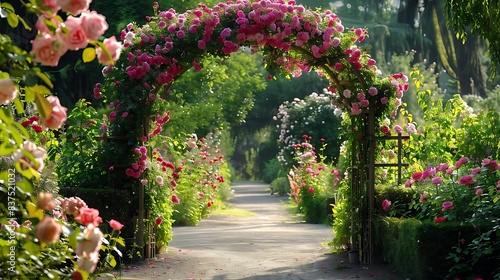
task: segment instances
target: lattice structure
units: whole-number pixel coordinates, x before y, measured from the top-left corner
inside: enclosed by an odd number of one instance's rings
[[[352,174],[351,187],[353,202],[352,216],[351,225],[353,238],[351,239],[352,249],[359,250],[361,262],[368,264],[374,263],[374,249],[373,222],[375,210],[375,170],[379,167],[393,167],[397,168],[398,185],[402,183],[402,168],[409,165],[406,163],[402,163],[402,141],[410,137],[399,134],[394,136],[375,137],[376,124],[375,109],[371,109],[365,117],[363,126],[360,132],[360,137],[352,145]],[[377,146],[377,141],[388,141],[386,140],[397,141],[397,163],[389,164],[375,163]]]

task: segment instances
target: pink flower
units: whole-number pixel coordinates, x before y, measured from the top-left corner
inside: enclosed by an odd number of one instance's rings
[[[426,203],[427,202],[426,198],[427,200],[427,195],[423,193],[423,194],[420,195],[420,202],[422,203]]]
[[[51,114],[45,117],[41,116],[41,120],[43,127],[51,129],[59,129],[67,119],[67,108],[63,107],[60,103],[58,97],[54,96],[48,96],[46,99],[50,104],[52,108]]]
[[[416,172],[412,174],[412,179],[416,181],[420,180],[422,177],[423,173],[421,172]]]
[[[413,180],[409,179],[405,182],[405,187],[408,188],[412,187],[410,186],[415,182]]]
[[[475,193],[477,196],[481,196],[483,194],[483,190],[480,188],[478,188]]]
[[[163,177],[159,176],[156,176],[156,181],[160,186],[164,186],[162,185],[164,184]]]
[[[124,225],[117,221],[113,219],[112,218],[109,222],[109,224],[114,230],[119,231],[124,227]]]
[[[117,61],[121,53],[122,47],[123,47],[121,43],[116,40],[115,36],[113,36],[103,41],[104,44],[108,50],[111,56],[111,59],[100,47],[96,47],[96,54],[99,62],[104,65],[113,65],[115,61]]]
[[[417,130],[414,124],[413,123],[409,123],[406,128],[406,129],[408,133],[408,134],[412,135],[410,134],[416,134],[417,132]]]
[[[445,217],[438,217],[434,219],[434,222],[437,223],[441,223],[446,221],[448,219]]]
[[[349,89],[345,89],[343,92],[343,96],[346,98],[350,98],[351,96],[351,91]]]
[[[65,12],[72,14],[73,16],[77,16],[78,15],[84,11],[88,10],[91,0],[57,0],[58,3],[61,8],[62,11]]]
[[[443,212],[448,210],[452,210],[453,208],[453,203],[449,201],[445,201],[447,202],[443,202],[442,206],[442,210]]]
[[[390,210],[391,203],[392,202],[386,199],[382,202],[382,209],[387,212],[388,211]]]
[[[93,225],[97,226],[102,222],[102,218],[100,217],[99,216],[99,212],[97,209],[84,207],[84,208],[79,209],[78,214],[79,215],[75,216],[74,220],[86,226],[90,224],[95,224]]]
[[[397,125],[395,125],[393,129],[394,129],[394,131],[398,134],[402,134],[403,132],[403,128],[401,126]]]
[[[377,88],[373,87],[370,87],[368,91],[368,93],[372,96],[378,95],[377,94],[378,91]]]
[[[62,232],[62,228],[60,224],[52,217],[48,216],[45,216],[42,221],[37,224],[35,228],[35,234],[36,238],[40,241],[47,244],[52,244],[56,242],[59,238],[59,237]]]
[[[459,159],[455,164],[455,168],[457,168],[457,169],[461,167],[464,164],[470,161],[469,160],[467,157],[463,157]]]
[[[109,120],[111,121],[115,121],[117,116],[117,113],[114,111],[112,111],[109,115]]]
[[[171,200],[174,204],[179,204],[180,202],[179,198],[175,195],[172,195]]]
[[[435,185],[439,185],[443,183],[443,179],[440,177],[436,177],[432,178],[432,183]]]
[[[473,175],[464,175],[466,176],[462,176],[458,181],[459,184],[464,185],[474,184],[473,177]]]
[[[0,79],[0,105],[8,104],[8,103],[16,98],[18,91],[18,90],[13,81],[9,78],[2,78],[4,79]]]
[[[309,194],[313,194],[315,191],[316,190],[312,187],[309,187],[308,192]]]
[[[439,165],[436,169],[438,171],[446,171],[448,169],[449,165],[447,163],[443,163]]]
[[[30,54],[33,58],[33,61],[41,64],[47,66],[57,66],[60,58],[63,55],[67,52],[68,48],[61,40],[57,40],[57,37],[53,37],[48,34],[43,34],[32,41],[32,49]]]
[[[384,97],[380,99],[381,104],[387,104],[389,100],[388,99],[387,97]]]
[[[161,224],[163,222],[162,218],[158,217],[155,219],[155,222],[157,226]]]
[[[81,18],[76,18],[70,15],[64,23],[68,29],[68,33],[63,33],[65,32],[60,33],[60,37],[64,40],[69,50],[76,50],[85,48],[88,44],[88,40],[84,31],[81,24]]]
[[[100,36],[102,36],[107,29],[108,29],[108,25],[103,15],[99,14],[95,11],[85,11],[80,15],[82,28],[84,31],[88,40],[98,40]]]

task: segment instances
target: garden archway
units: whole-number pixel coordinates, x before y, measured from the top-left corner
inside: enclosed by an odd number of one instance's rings
[[[274,0],[239,0],[234,2],[221,3],[212,8],[200,4],[197,8],[180,14],[173,10],[161,11],[157,4],[154,5],[154,14],[143,27],[130,24],[121,33],[125,52],[113,67],[103,69],[106,78],[104,83],[96,85],[95,92],[111,105],[109,136],[110,145],[117,145],[122,147],[108,164],[122,168],[127,177],[119,183],[121,188],[139,189],[138,220],[144,219],[143,204],[144,188],[140,181],[147,176],[147,165],[132,170],[126,166],[137,160],[138,154],[142,157],[152,157],[148,141],[160,133],[163,125],[171,116],[161,108],[160,101],[171,84],[190,68],[202,69],[201,58],[208,54],[225,57],[243,47],[248,47],[254,51],[263,51],[266,68],[297,77],[303,71],[314,71],[329,78],[333,104],[343,111],[344,121],[350,129],[349,134],[354,147],[352,157],[352,166],[365,175],[352,182],[353,186],[367,186],[373,190],[373,175],[364,167],[373,157],[360,156],[364,152],[375,153],[375,144],[360,146],[361,138],[374,142],[379,119],[394,117],[401,102],[402,93],[407,89],[406,76],[399,74],[382,76],[374,60],[356,45],[369,34],[364,28],[345,28],[337,15],[328,10],[320,13],[312,11],[292,1]],[[371,224],[371,217],[360,214],[359,210],[352,210],[360,215],[354,226],[371,232],[360,224]],[[149,153],[133,153],[140,146],[145,146]],[[370,246],[365,246],[364,255],[370,256]],[[358,194],[352,199],[360,200],[365,194]],[[360,201],[356,207],[360,208],[367,203]],[[373,193],[369,192],[368,200],[373,200]],[[138,232],[142,234],[143,230],[139,228]],[[371,258],[363,258],[369,262]]]

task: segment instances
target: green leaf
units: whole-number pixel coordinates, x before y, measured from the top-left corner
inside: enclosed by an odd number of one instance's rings
[[[89,47],[87,48],[85,48],[82,54],[82,58],[85,63],[93,61],[96,57],[96,53],[95,48]]]
[[[37,76],[45,82],[45,84],[46,84],[51,88],[53,88],[53,84],[50,79],[45,73],[38,71],[36,72],[36,76]]]
[[[7,17],[7,21],[8,23],[12,28],[16,28],[18,26],[19,22],[18,16],[17,15],[13,13],[9,13]]]
[[[38,111],[40,114],[42,118],[46,118],[51,114],[52,110],[52,108],[50,104],[46,98],[43,95],[36,93],[35,97],[35,102],[37,106]]]
[[[112,255],[110,255],[110,259],[109,263],[112,268],[113,268],[115,267],[117,263],[114,256]]]
[[[26,250],[31,254],[35,255],[39,254],[40,250],[40,246],[32,241],[27,241],[22,247]]]

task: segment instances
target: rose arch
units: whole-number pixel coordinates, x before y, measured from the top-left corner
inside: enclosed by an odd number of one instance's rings
[[[344,122],[352,141],[352,172],[359,175],[352,179],[354,207],[367,209],[373,206],[373,176],[372,171],[364,167],[375,152],[374,140],[378,133],[379,120],[394,117],[400,104],[403,93],[408,87],[406,78],[403,74],[382,75],[373,59],[357,45],[369,35],[365,28],[345,28],[336,14],[328,10],[320,13],[312,11],[292,1],[274,0],[238,0],[219,4],[212,8],[199,4],[197,8],[183,13],[178,13],[172,9],[163,10],[155,3],[153,15],[143,27],[131,23],[121,33],[124,49],[121,57],[114,66],[104,68],[105,83],[95,85],[94,95],[102,99],[111,107],[108,144],[115,147],[113,157],[105,159],[107,164],[114,166],[114,174],[125,174],[114,179],[114,187],[138,190],[138,212],[134,213],[140,220],[146,218],[149,208],[144,206],[144,180],[148,175],[147,157],[162,161],[148,145],[149,141],[159,133],[171,115],[161,107],[161,101],[168,97],[169,87],[187,71],[191,68],[198,72],[202,67],[202,58],[207,55],[225,57],[243,48],[253,52],[262,51],[266,68],[296,77],[304,71],[314,71],[328,78],[333,104],[343,111]],[[358,210],[354,209],[352,232],[356,227],[371,232],[370,215],[360,214]],[[356,231],[352,243],[357,243],[366,233]],[[363,254],[370,255],[370,241],[367,242]],[[146,200],[151,202],[152,198],[146,194]],[[176,179],[172,171],[169,175]],[[176,168],[165,164],[172,169]]]

